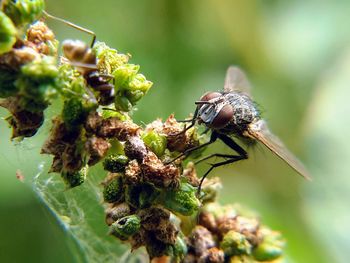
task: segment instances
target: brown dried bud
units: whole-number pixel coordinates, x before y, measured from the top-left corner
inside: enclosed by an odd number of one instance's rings
[[[194,163],[193,162],[189,162],[183,172],[183,176],[187,178],[188,180],[188,184],[189,182],[192,186],[197,187],[199,186],[199,179],[198,179]]]
[[[95,164],[101,160],[106,155],[108,151],[111,146],[109,142],[104,139],[100,138],[94,136],[94,137],[89,138],[85,144],[86,150],[89,155],[89,159],[88,163],[90,166]]]
[[[75,141],[79,138],[80,132],[81,131],[68,131],[63,121],[59,118],[54,118],[52,121],[53,124],[48,138],[45,142],[41,150],[41,153],[46,154],[61,155],[64,150],[67,146],[67,145],[71,145],[75,143]]]
[[[167,228],[167,223],[169,220],[170,216],[170,212],[162,208],[157,206],[154,206],[149,208],[140,210],[141,211],[137,214],[139,215],[141,219],[141,223],[143,228],[149,231],[161,229],[164,230]]]
[[[60,157],[58,156],[54,156],[53,161],[51,167],[49,171],[49,173],[59,173],[61,172],[63,167],[63,163]]]
[[[135,159],[139,162],[141,163],[146,155],[147,155],[148,151],[143,141],[140,137],[136,136],[131,136],[133,137],[127,137],[127,139],[124,148],[125,155],[130,159]]]
[[[55,37],[52,31],[53,30],[50,30],[44,22],[39,21],[31,25],[27,31],[27,40],[32,42],[34,43],[38,43],[48,41],[52,41],[56,38]]]
[[[121,141],[126,141],[127,137],[130,136],[136,136],[140,130],[139,126],[129,121],[122,121],[115,117],[111,117],[113,118],[103,119],[101,127],[98,129],[97,134],[99,137],[108,138],[116,138]]]
[[[199,218],[199,224],[203,226],[212,232],[215,233],[217,232],[217,223],[215,217],[212,213],[204,211],[200,213]]]
[[[215,247],[208,249],[203,255],[199,256],[198,263],[209,263],[207,262],[214,263],[224,263],[225,257],[224,251]]]
[[[175,187],[179,185],[179,180],[180,174],[178,168],[171,164],[165,166],[162,161],[158,159],[158,158],[154,153],[149,151],[147,155],[145,156],[141,165],[142,173],[143,171],[143,176],[145,181],[153,183],[157,187]]]
[[[196,255],[199,256],[203,255],[207,250],[213,247],[215,247],[215,241],[213,236],[209,230],[202,226],[196,226],[193,230],[188,240],[190,245],[193,249],[194,250]]]
[[[0,106],[6,108],[13,115],[6,119],[13,129],[12,138],[21,137],[21,136],[26,137],[31,137],[36,133],[43,123],[44,119],[44,115],[42,111],[38,112],[31,112],[24,109],[20,106],[19,97],[9,97],[0,101]]]
[[[63,166],[62,171],[66,172],[70,172],[70,173],[79,171],[83,166],[83,158],[82,153],[77,144],[73,144],[71,145],[67,145],[61,156],[62,162],[63,160]]]
[[[130,214],[131,210],[129,205],[126,203],[120,203],[122,204],[113,205],[107,208],[106,211],[106,216],[105,220],[107,225],[111,225],[112,224],[119,219],[126,216]]]
[[[30,47],[24,46],[22,46],[18,48],[13,48],[11,51],[1,55],[0,58],[0,66],[8,70],[12,70],[15,72],[19,71],[21,66],[30,62],[40,57],[40,54],[34,49]]]
[[[53,33],[47,26],[44,22],[39,21],[31,25],[27,31],[27,40],[24,45],[32,46],[40,53],[45,55],[49,55],[52,51],[52,43],[50,47],[49,41],[50,42],[54,42],[55,41],[55,37]]]
[[[254,244],[258,243],[260,239],[257,234],[257,232],[259,228],[259,222],[257,219],[253,218],[249,218],[241,216],[239,216],[232,218],[228,218],[224,217],[217,220],[218,227],[217,228],[221,236],[232,230],[240,233],[244,235],[250,243]]]
[[[185,257],[183,261],[183,263],[197,263],[197,259],[195,255],[188,253]]]
[[[88,116],[85,123],[85,128],[87,132],[93,134],[97,134],[99,129],[102,125],[103,119],[97,112],[91,112]]]
[[[132,251],[137,249],[145,245],[146,243],[145,239],[146,240],[145,236],[147,236],[147,232],[141,227],[141,229],[129,239]]]
[[[135,184],[139,183],[141,179],[141,169],[137,161],[135,160],[133,160],[129,162],[125,169],[125,178],[128,183]]]

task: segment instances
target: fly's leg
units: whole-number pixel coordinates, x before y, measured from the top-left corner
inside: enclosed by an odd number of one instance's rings
[[[248,155],[246,151],[241,147],[232,139],[226,135],[222,134],[217,134],[217,137],[233,150],[239,154],[237,155],[216,154],[214,154],[210,155],[199,160],[196,163],[209,159],[213,157],[221,157],[228,158],[228,160],[222,161],[217,163],[211,164],[211,166],[206,173],[202,176],[198,189],[198,196],[199,194],[204,180],[211,171],[215,168],[225,165],[233,163],[240,160],[247,159]]]
[[[194,151],[200,149],[209,145],[213,143],[217,140],[218,136],[219,135],[215,132],[212,132],[211,136],[209,141],[201,145],[190,148],[186,150],[182,153],[173,159],[166,163],[167,164],[171,163],[184,156],[185,156]]]
[[[194,162],[195,166],[196,165],[206,160],[210,159],[214,157],[229,158],[230,158],[234,155],[230,154],[226,154],[214,153],[215,154],[211,154],[200,159]]]

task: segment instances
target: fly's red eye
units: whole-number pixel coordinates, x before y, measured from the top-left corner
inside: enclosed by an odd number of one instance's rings
[[[211,124],[212,127],[218,129],[225,127],[232,119],[233,117],[233,109],[231,105],[225,105],[214,119]]]
[[[200,101],[208,101],[214,98],[216,98],[222,96],[222,94],[218,92],[209,92],[205,94],[200,98]]]

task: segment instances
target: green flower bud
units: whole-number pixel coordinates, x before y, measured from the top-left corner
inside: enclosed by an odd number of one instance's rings
[[[159,195],[159,190],[158,190],[151,185],[149,184],[143,184],[141,185],[128,185],[126,188],[125,195],[125,199],[128,204],[135,208],[144,208],[150,206],[153,202],[154,204],[155,200]]]
[[[103,193],[104,201],[110,203],[116,202],[120,200],[123,196],[123,181],[121,176],[117,176],[108,181],[104,187]]]
[[[110,172],[114,173],[123,172],[125,169],[125,167],[129,161],[128,157],[124,155],[120,154],[114,154],[107,156],[104,161],[103,164],[104,169]]]
[[[231,257],[229,263],[256,263],[256,261],[249,256],[245,255],[239,255]],[[277,263],[276,261],[275,263]]]
[[[179,189],[167,190],[165,191],[164,196],[161,201],[164,206],[172,212],[181,214],[187,216],[191,215],[198,210],[201,204],[196,195],[197,189],[188,183],[181,183]]]
[[[140,91],[144,94],[148,92],[148,90],[152,87],[153,83],[152,82],[147,80],[146,77],[142,74],[138,74],[130,81],[129,86],[131,90],[136,90]]]
[[[77,99],[69,99],[64,102],[64,104],[62,112],[62,118],[63,120],[69,128],[72,128],[77,126],[83,123],[87,115],[87,113],[86,108],[85,110],[81,101]]]
[[[72,188],[80,185],[85,181],[88,171],[88,166],[85,167],[80,170],[80,171],[72,173],[65,172],[61,174],[62,177],[65,182],[68,186],[70,188]]]
[[[20,90],[21,95],[21,99],[20,103],[22,107],[29,111],[36,112],[44,110],[49,104],[51,99],[54,98],[57,93],[58,88],[57,84],[58,70],[56,66],[56,59],[52,57],[43,57],[45,58],[35,60],[21,67],[22,75],[16,80],[15,84]]]
[[[12,49],[12,47],[16,41],[16,38],[17,30],[10,18],[4,14],[1,10],[0,13],[0,54],[6,53]]]
[[[133,105],[131,103],[126,97],[120,96],[116,96],[115,101],[115,106],[116,110],[121,110],[119,111],[127,112],[131,110]]]
[[[180,263],[186,254],[187,254],[188,250],[186,243],[182,236],[183,235],[178,234],[176,240],[176,242],[173,248],[174,250],[173,254],[174,259],[175,257]]]
[[[111,234],[122,240],[126,240],[130,237],[135,234],[140,230],[141,224],[141,219],[136,215],[129,215],[117,220],[117,221],[112,224],[110,228],[110,234]]]
[[[262,232],[263,236],[263,240],[255,249],[254,247],[253,254],[254,258],[258,261],[271,261],[276,259],[282,256],[285,243],[280,233],[278,232],[272,231],[266,228],[263,228],[258,231]]]
[[[114,109],[104,108],[102,110],[102,116],[104,119],[113,118],[111,117],[118,118],[120,120],[124,121],[128,120],[128,116]]]
[[[154,131],[151,131],[144,133],[141,138],[142,138],[147,147],[159,157],[163,155],[165,151],[167,145],[167,141],[166,136],[158,134],[158,133]]]
[[[119,67],[127,63],[129,59],[130,56],[124,54],[118,53],[118,51],[114,49],[109,47],[103,42],[96,42],[93,48],[95,52],[96,56],[98,60],[98,67],[100,71],[105,73],[110,74],[116,70]]]
[[[252,246],[251,245],[248,241],[245,236],[238,232],[231,230],[224,235],[223,239],[220,244],[220,248],[225,252],[225,255],[231,256],[244,254],[248,255],[252,252],[251,251]]]
[[[9,16],[16,26],[20,27],[30,24],[41,17],[43,12],[45,8],[45,4],[44,0],[4,0],[3,6],[3,10],[6,15]]]
[[[115,83],[115,87],[117,91],[122,90],[128,90],[130,89],[129,84],[137,74],[140,67],[139,65],[129,64],[125,64],[127,65],[122,65],[115,70],[112,74],[113,74]]]
[[[129,90],[125,92],[125,97],[129,100],[132,105],[134,105],[144,96],[144,92],[137,90]]]
[[[57,61],[54,57],[47,56],[41,59],[37,59],[21,67],[21,70],[22,74],[36,80],[46,82],[53,82],[56,80],[54,79],[58,77],[58,69],[56,65]]]

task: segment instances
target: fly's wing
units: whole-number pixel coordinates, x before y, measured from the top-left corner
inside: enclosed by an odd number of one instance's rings
[[[251,95],[251,86],[244,72],[239,68],[235,66],[231,66],[227,69],[226,78],[225,76],[224,91],[227,92],[238,92],[243,93],[249,96]]]
[[[280,139],[273,134],[271,132],[268,128],[266,123],[264,120],[260,120],[255,123],[251,124],[248,128],[248,132],[249,136],[256,139],[262,143],[283,160],[291,167],[302,176],[307,180],[311,180],[309,173],[304,166],[285,146]]]

